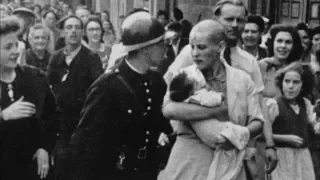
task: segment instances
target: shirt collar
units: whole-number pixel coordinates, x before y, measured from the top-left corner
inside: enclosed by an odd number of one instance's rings
[[[70,57],[70,58],[74,58],[78,53],[80,50],[82,46],[83,45],[79,45],[79,47],[77,47],[74,51],[68,52],[67,51],[66,47],[63,52],[64,52],[64,55]]]
[[[125,61],[129,68],[136,72],[137,73],[143,75],[143,73],[138,70],[133,66],[129,63],[127,59],[125,59]]]

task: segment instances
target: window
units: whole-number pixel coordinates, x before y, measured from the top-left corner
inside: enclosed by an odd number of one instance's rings
[[[298,19],[299,19],[300,11],[300,2],[292,2],[291,7],[291,18]]]
[[[314,20],[318,20],[320,17],[319,18],[320,8],[320,2],[312,2],[310,7],[311,7],[310,15],[310,19]]]
[[[289,17],[289,1],[283,1],[282,4],[282,16],[285,17]]]

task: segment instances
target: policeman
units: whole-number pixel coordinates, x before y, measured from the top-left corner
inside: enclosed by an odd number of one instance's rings
[[[150,67],[159,66],[163,59],[165,52],[165,45],[164,40],[171,37],[165,36],[165,30],[161,24],[147,12],[137,12],[128,16],[124,21],[122,27],[122,38],[121,51],[128,53],[112,71],[101,76],[91,87],[82,112],[80,122],[75,130],[71,140],[71,155],[69,179],[83,180],[102,179],[112,179],[119,180],[139,179],[156,180],[159,162],[159,155],[157,151],[158,139],[161,133],[169,134],[172,131],[168,120],[162,115],[161,108],[163,99],[166,89],[166,85],[162,77],[156,72],[150,70]]]

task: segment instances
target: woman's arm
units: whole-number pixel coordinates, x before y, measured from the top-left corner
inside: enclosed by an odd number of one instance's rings
[[[227,127],[227,122],[220,122],[216,119],[208,119],[206,120],[198,121],[194,122],[190,122],[191,125],[193,130],[203,143],[212,148],[215,148],[218,142],[218,136],[220,135],[221,131]]]
[[[209,108],[198,105],[185,103],[183,102],[175,102],[171,101],[164,106],[162,110],[165,117],[169,118],[168,119],[184,121],[194,121],[203,120],[211,118],[216,118],[224,121],[229,118],[226,116],[224,116],[225,112],[228,112],[228,108],[224,105],[216,106],[218,107]]]
[[[304,142],[304,141],[301,137],[294,135],[284,135],[274,134],[273,137],[276,142],[281,143],[286,143],[290,144],[295,147],[301,147],[301,146]]]
[[[217,106],[212,108],[204,107],[199,105],[186,103],[184,102],[177,102],[171,101],[169,96],[169,92],[167,92],[164,98],[164,101],[162,111],[165,117],[169,119],[175,120],[186,121],[193,121],[204,120],[212,118],[215,118],[224,121],[229,117],[225,115],[227,114],[228,110],[227,106],[223,105]]]
[[[288,142],[288,137],[287,139],[288,135],[283,135],[275,134],[273,135],[274,141],[275,141],[279,143],[284,142]]]
[[[247,103],[248,109],[247,115],[248,113],[248,122],[247,126],[250,132],[250,137],[252,138],[256,136],[261,133],[263,129],[264,121],[265,121],[261,110],[260,101],[260,96],[258,95],[255,87],[252,80],[249,77],[246,79],[247,87],[246,91],[247,89],[246,96],[247,94],[247,99],[248,105]]]

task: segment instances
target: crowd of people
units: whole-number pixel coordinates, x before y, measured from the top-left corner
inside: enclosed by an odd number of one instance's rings
[[[124,17],[120,30],[116,32],[107,12],[95,13],[82,4],[74,8],[62,1],[55,6],[16,7],[14,3],[0,5],[0,180],[35,180],[39,179],[56,180],[157,180],[320,180],[320,26],[310,28],[305,22],[294,25],[270,24],[267,18],[251,14],[241,0],[219,0],[214,7],[212,19],[200,19],[195,25],[183,17],[183,12],[178,8],[173,9],[173,20],[169,19],[169,12],[160,9],[155,18],[145,9],[135,9]]]

